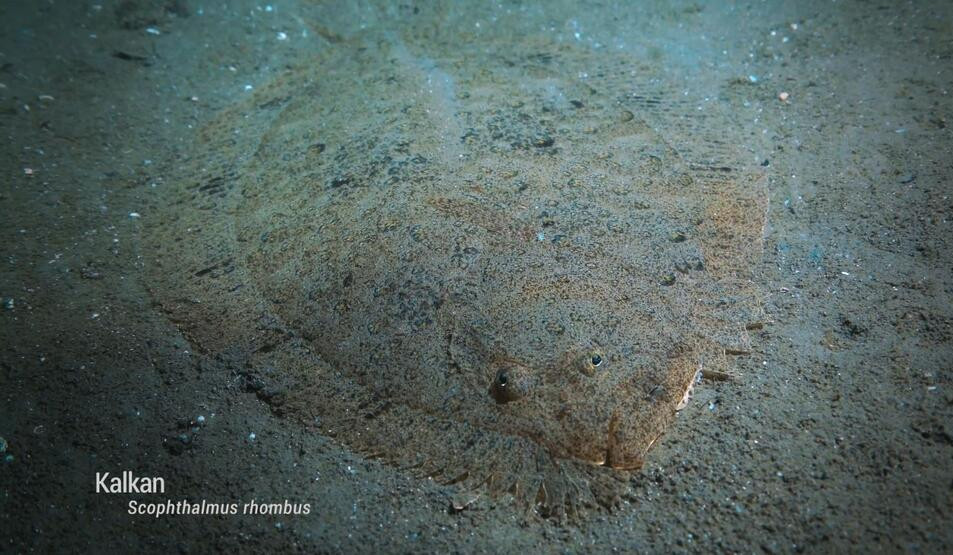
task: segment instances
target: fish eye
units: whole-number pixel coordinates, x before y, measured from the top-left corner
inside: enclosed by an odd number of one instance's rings
[[[503,404],[518,400],[522,398],[528,393],[526,379],[521,379],[519,370],[509,369],[501,369],[497,371],[490,388],[490,394],[499,404]]]
[[[596,374],[597,369],[603,366],[605,362],[605,357],[603,353],[599,351],[590,351],[576,358],[575,367],[584,374],[588,376],[592,376]]]

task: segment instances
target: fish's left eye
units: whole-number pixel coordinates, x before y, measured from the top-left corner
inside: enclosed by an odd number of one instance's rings
[[[519,400],[525,397],[530,392],[532,380],[526,368],[519,365],[510,363],[496,372],[490,387],[490,394],[498,403],[503,404]]]

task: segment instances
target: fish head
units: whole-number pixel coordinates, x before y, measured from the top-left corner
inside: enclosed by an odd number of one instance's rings
[[[678,336],[661,325],[657,316],[615,299],[596,296],[570,297],[554,290],[553,294],[514,299],[491,306],[476,319],[480,348],[471,350],[469,369],[475,378],[476,393],[486,396],[493,423],[500,431],[532,439],[555,455],[619,469],[640,468],[645,455],[674,416],[676,406],[683,394],[686,377],[684,349]]]

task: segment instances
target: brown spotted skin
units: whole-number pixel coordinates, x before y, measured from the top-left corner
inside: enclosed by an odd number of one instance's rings
[[[749,271],[759,248],[765,213],[763,183],[754,172],[700,170],[631,107],[620,106],[621,83],[580,83],[578,67],[593,65],[591,53],[553,46],[557,60],[540,66],[538,58],[474,52],[485,59],[473,64],[408,46],[362,50],[285,73],[248,103],[227,110],[205,130],[160,223],[152,229],[154,290],[159,301],[201,349],[234,357],[246,374],[279,392],[267,398],[285,413],[336,437],[354,449],[462,487],[511,496],[546,515],[574,514],[612,504],[624,488],[625,470],[637,469],[674,417],[675,409],[700,366],[722,364],[724,348],[746,349],[745,323],[758,317],[757,291]],[[536,45],[513,45],[516,53]]]

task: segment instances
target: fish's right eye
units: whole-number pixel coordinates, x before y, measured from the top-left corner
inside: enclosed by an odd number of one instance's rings
[[[575,360],[575,366],[578,371],[588,376],[593,376],[605,366],[606,360],[605,355],[601,352],[597,350],[593,350],[578,356]]]

